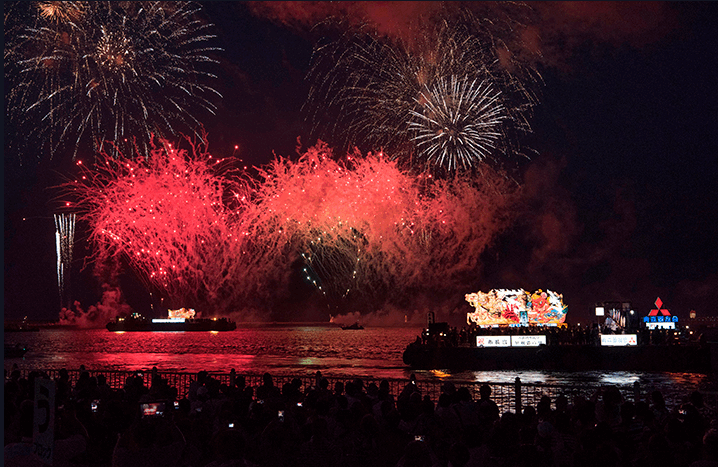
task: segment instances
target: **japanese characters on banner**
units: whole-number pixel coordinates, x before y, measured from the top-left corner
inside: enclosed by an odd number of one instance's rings
[[[545,335],[522,335],[518,336],[511,336],[511,345],[514,347],[536,347],[547,344],[547,339]]]
[[[543,325],[557,325],[565,322],[567,308],[563,303],[561,294],[548,290],[544,291],[540,289],[532,294],[522,289],[493,289],[486,293],[480,292],[466,294],[465,299],[475,308],[474,312],[467,314],[467,324],[475,324],[481,326],[507,325],[516,326]]]
[[[477,336],[477,347],[510,347],[511,343],[510,336]]]
[[[601,346],[637,346],[637,334],[601,334]]]
[[[546,345],[547,341],[545,335],[527,335],[517,336],[514,335],[510,336],[477,336],[477,347],[537,347],[541,345]]]

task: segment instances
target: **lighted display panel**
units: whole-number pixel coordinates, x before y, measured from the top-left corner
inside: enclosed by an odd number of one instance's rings
[[[545,335],[509,336],[500,336],[477,336],[476,341],[477,347],[537,347],[541,345],[546,345],[547,340]]]
[[[511,343],[510,336],[477,336],[477,347],[510,347]]]
[[[546,335],[522,335],[518,336],[511,336],[511,347],[536,347],[547,344],[547,339]]]
[[[610,334],[601,334],[601,346],[637,346],[637,334],[620,334],[616,335]]]
[[[649,329],[675,329],[678,321],[678,316],[648,316],[644,318],[644,322],[645,326]]]
[[[548,290],[544,291],[540,289],[532,294],[522,289],[493,289],[486,293],[480,292],[466,294],[465,299],[475,308],[474,312],[467,314],[467,323],[482,326],[506,325],[513,326],[546,325],[557,325],[565,322],[567,308],[563,303],[561,294]]]

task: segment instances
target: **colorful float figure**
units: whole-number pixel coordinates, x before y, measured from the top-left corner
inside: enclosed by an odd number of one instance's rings
[[[565,323],[567,308],[564,304],[562,295],[549,290],[544,291],[540,289],[533,293],[527,292],[523,289],[493,289],[488,292],[477,292],[464,295],[466,300],[476,311],[467,314],[467,324],[474,324],[480,326],[529,326],[533,325],[554,326]]]

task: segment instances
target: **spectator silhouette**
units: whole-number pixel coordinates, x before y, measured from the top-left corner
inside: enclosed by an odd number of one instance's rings
[[[484,384],[480,387],[479,411],[479,415],[481,423],[486,426],[490,426],[498,420],[500,416],[498,405],[491,398],[492,389],[488,384]]]
[[[169,417],[155,416],[151,418],[137,418],[130,428],[122,433],[119,437],[112,456],[112,467],[150,467],[175,466],[179,465],[185,448],[186,442],[184,437],[178,428]]]

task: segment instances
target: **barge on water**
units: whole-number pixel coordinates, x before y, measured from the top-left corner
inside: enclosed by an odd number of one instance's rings
[[[403,354],[403,362],[415,369],[460,370],[491,370],[626,371],[712,373],[712,362],[718,363],[718,339],[695,334],[686,328],[676,329],[676,318],[663,308],[659,298],[641,327],[629,302],[609,307],[599,304],[596,309],[597,316],[606,316],[604,326],[576,327],[569,328],[565,322],[566,308],[562,301],[562,296],[551,291],[527,293],[522,290],[497,289],[486,293],[467,294],[465,298],[476,310],[467,314],[467,322],[472,328],[460,332],[449,327],[447,323],[435,323],[432,312],[428,317],[428,326],[416,341],[408,345]]]
[[[537,343],[536,337],[545,339],[546,335],[535,334],[530,336],[491,335],[476,337],[490,345],[486,346],[464,344],[455,346],[430,343],[415,342],[407,346],[403,354],[403,362],[415,369],[482,370],[532,370],[587,371],[596,370],[621,371],[673,372],[708,373],[712,372],[711,359],[712,344],[700,343],[615,345],[597,344],[553,344]],[[614,338],[627,339],[635,338],[635,335],[601,335],[604,342]],[[529,341],[516,341],[523,337],[529,337]],[[522,342],[517,345],[511,345],[512,337],[515,342]]]
[[[167,318],[154,319],[149,319],[138,313],[134,313],[127,317],[118,317],[106,325],[107,330],[117,332],[142,332],[165,331],[185,332],[188,331],[231,331],[236,329],[236,323],[228,318],[201,318],[195,317],[195,310],[182,308],[178,310],[168,310],[169,314]]]

